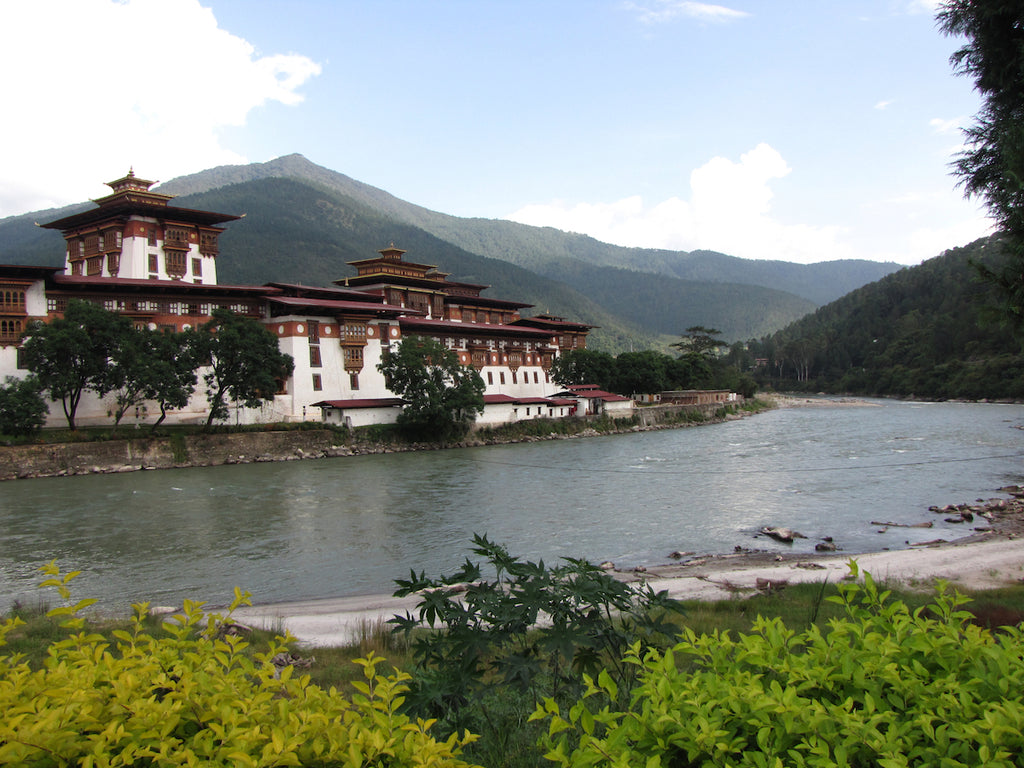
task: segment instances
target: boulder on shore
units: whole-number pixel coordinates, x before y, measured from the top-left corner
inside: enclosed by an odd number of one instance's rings
[[[783,527],[774,527],[766,526],[761,529],[761,533],[766,535],[782,543],[792,543],[795,538],[806,538],[805,536],[791,529]]]

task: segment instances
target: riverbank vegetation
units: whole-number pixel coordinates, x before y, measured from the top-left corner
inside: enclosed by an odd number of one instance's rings
[[[434,579],[415,575],[398,586],[422,595],[418,611],[397,621],[399,632],[370,625],[355,645],[336,649],[304,649],[233,623],[230,612],[248,600],[242,592],[220,617],[189,600],[173,615],[151,617],[141,605],[129,621],[87,617],[71,595],[72,576],[48,565],[46,583],[58,591],[57,608],[15,606],[0,623],[0,765],[179,765],[195,759],[240,765],[361,765],[384,759],[390,765],[574,766],[619,764],[794,765],[914,764],[956,758],[952,764],[1016,765],[1022,746],[1024,633],[1015,625],[1024,614],[1024,585],[974,596],[974,601],[943,591],[890,593],[864,573],[859,583],[795,585],[748,599],[668,605],[660,597],[608,582],[598,568],[573,561],[552,568],[515,559],[502,547],[478,537],[475,550],[493,570],[490,575],[470,562],[449,576]],[[531,630],[539,610],[551,611],[552,622]],[[550,602],[552,583],[562,592],[557,605]],[[419,719],[424,710],[434,710],[441,720]],[[462,726],[473,724],[480,736],[469,736]],[[621,619],[611,610],[624,599]]]

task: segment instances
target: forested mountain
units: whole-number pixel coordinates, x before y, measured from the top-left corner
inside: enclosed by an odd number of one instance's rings
[[[293,154],[266,163],[241,166],[224,166],[173,180],[159,187],[165,194],[190,194],[255,179],[285,177],[317,182],[393,219],[411,224],[470,252],[516,264],[544,275],[562,269],[567,261],[646,272],[652,272],[691,281],[756,285],[792,293],[820,305],[900,268],[897,264],[868,261],[837,261],[806,265],[784,262],[743,259],[709,251],[686,252],[622,247],[604,243],[585,235],[568,233],[549,227],[534,227],[505,220],[455,217],[400,200],[386,192],[310,162],[303,155]]]
[[[490,295],[533,303],[536,310],[571,317],[599,326],[592,336],[594,347],[614,352],[632,348],[664,348],[689,326],[702,325],[719,329],[726,340],[747,339],[773,332],[819,305],[896,269],[896,265],[871,262],[825,262],[813,265],[746,260],[706,251],[690,253],[618,247],[580,235],[496,220],[458,218],[413,205],[380,190],[314,164],[295,154],[268,163],[221,167],[170,181],[157,189],[178,196],[173,204],[247,215],[229,226],[222,240],[218,271],[223,283],[257,283],[283,279],[320,285],[352,273],[344,262],[361,258],[391,242],[409,251],[411,259],[436,264],[456,279],[493,285]],[[34,226],[89,207],[85,204],[0,220],[0,263],[62,265],[64,248],[58,233]]]
[[[851,293],[749,347],[750,356],[767,361],[757,370],[762,381],[783,389],[936,398],[1024,398],[1024,360],[1021,343],[1000,320],[999,298],[993,286],[981,280],[972,262],[993,266],[1004,258],[999,239],[991,236],[949,251],[918,266],[907,268]]]

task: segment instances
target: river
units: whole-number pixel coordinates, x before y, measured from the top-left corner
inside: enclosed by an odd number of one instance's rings
[[[621,568],[668,562],[673,550],[721,554],[737,547],[811,553],[820,537],[829,536],[850,555],[970,533],[927,510],[929,506],[995,497],[1000,486],[1024,482],[1024,405],[874,402],[867,407],[834,404],[779,409],[723,424],[611,436],[427,452],[15,481],[0,484],[0,612],[16,601],[39,602],[39,567],[55,557],[63,570],[82,570],[73,590],[76,598],[94,597],[108,610],[124,611],[137,600],[172,606],[187,598],[225,604],[236,585],[251,592],[256,603],[386,593],[412,569],[434,576],[455,570],[468,555],[473,533],[484,533],[521,556],[553,562],[565,556],[615,562]],[[808,536],[788,546],[758,534],[765,525],[786,526]],[[889,527],[884,532],[871,521],[935,522],[931,529]]]

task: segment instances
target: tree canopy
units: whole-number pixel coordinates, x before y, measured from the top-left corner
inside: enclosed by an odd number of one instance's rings
[[[131,321],[90,302],[71,299],[63,316],[48,323],[36,322],[29,326],[22,348],[22,355],[26,367],[37,376],[40,386],[49,393],[50,399],[61,401],[69,429],[76,430],[75,416],[81,399],[86,391],[93,391],[101,398],[117,386],[116,371],[110,364],[111,358],[133,330]]]
[[[216,420],[224,420],[229,416],[228,399],[244,407],[257,408],[266,400],[272,399],[279,388],[279,382],[289,377],[294,369],[294,359],[279,350],[276,337],[259,322],[221,307],[214,310],[211,320],[201,326],[196,342],[196,348],[200,358],[208,361],[208,371],[203,375],[209,407],[208,426]]]
[[[415,438],[443,441],[459,438],[466,434],[478,415],[484,411],[484,382],[475,369],[461,364],[457,354],[435,339],[418,336],[408,336],[401,341],[397,349],[386,354],[378,368],[384,376],[387,388],[407,401],[398,418],[398,425]]]
[[[950,57],[955,73],[973,78],[984,103],[973,124],[965,130],[966,147],[955,161],[954,170],[966,195],[981,197],[1007,239],[1007,259],[997,267],[980,266],[981,273],[1000,288],[1004,318],[1018,331],[1024,330],[1024,87],[1024,6],[1017,0],[948,0],[939,8],[938,25],[945,34],[965,37],[967,42]]]
[[[31,374],[22,380],[11,376],[6,377],[4,385],[0,386],[0,434],[18,437],[29,435],[39,430],[45,422],[47,411],[47,406],[41,395],[41,386],[36,377]]]

